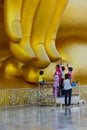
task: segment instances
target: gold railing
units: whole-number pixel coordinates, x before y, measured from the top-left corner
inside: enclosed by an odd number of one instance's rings
[[[49,83],[45,85],[45,89],[44,90],[40,90],[39,86],[38,88],[28,88],[12,89],[0,89],[0,106],[4,106],[2,107],[9,106],[18,106],[33,105],[31,104],[37,105],[42,103],[42,104],[46,103],[44,104],[53,105],[55,102],[55,98],[54,98],[52,93],[53,85],[52,83]],[[80,99],[84,99],[86,102],[87,98],[87,86],[78,86],[75,88],[73,88],[73,94],[79,94],[80,98]]]
[[[38,102],[36,100],[39,95],[39,93],[38,89],[28,88],[23,88],[19,89],[0,89],[0,106],[18,106],[31,104],[35,104]]]
[[[48,95],[52,95],[52,88],[53,84],[50,82],[46,84],[45,87],[44,91],[40,90],[39,86],[38,88],[25,88],[9,89],[0,89],[0,106],[19,106],[32,105],[36,105],[40,104],[41,100],[41,97],[45,97],[45,100]]]
[[[85,86],[80,86],[80,99],[85,99],[83,100],[87,101],[87,85],[83,85]]]
[[[39,100],[39,105],[54,105],[55,103],[55,97],[53,95],[53,82],[46,82],[46,84],[42,86],[42,87],[38,85],[39,91],[39,95],[38,102]]]

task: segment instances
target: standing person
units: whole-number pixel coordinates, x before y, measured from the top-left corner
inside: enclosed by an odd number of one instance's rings
[[[59,78],[59,82],[58,93],[58,97],[60,97],[60,93],[61,83],[61,78],[62,72],[60,66],[61,65],[56,65],[56,71],[58,74]]]
[[[63,87],[63,83],[65,74],[64,71],[65,71],[65,67],[63,66],[61,66],[62,71],[61,80],[61,89],[60,87],[61,91],[61,95],[65,95]]]
[[[55,72],[53,79],[54,80],[53,89],[53,93],[56,99],[58,97],[59,85],[59,77],[58,72]]]
[[[73,80],[73,67],[69,67],[67,63],[68,74],[70,74],[70,79],[72,83]]]
[[[39,73],[39,77],[38,81],[41,89],[42,87],[44,90],[43,86],[44,87],[43,85],[45,84],[44,75],[44,71],[40,71]]]
[[[64,85],[64,90],[65,90],[65,107],[67,107],[71,105],[72,86],[71,87],[70,74],[65,74],[65,78],[63,82],[63,85]],[[69,99],[68,99],[69,98]],[[68,100],[68,101],[67,101]]]

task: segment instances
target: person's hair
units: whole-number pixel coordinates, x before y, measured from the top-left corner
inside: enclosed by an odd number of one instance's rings
[[[60,68],[60,65],[58,64],[55,66],[58,68]]]
[[[44,71],[40,71],[39,74],[42,75],[44,74]]]
[[[65,79],[70,79],[70,74],[65,74]]]
[[[65,67],[64,66],[61,67],[62,69],[63,72],[65,69]]]
[[[71,71],[69,72],[73,71],[73,68],[72,67],[68,67],[68,71]]]

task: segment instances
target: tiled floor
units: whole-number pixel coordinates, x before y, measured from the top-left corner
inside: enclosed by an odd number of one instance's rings
[[[63,109],[51,107],[18,107],[20,108],[16,107],[18,108],[3,108],[5,109],[0,108],[0,130],[87,130],[87,108],[85,107],[75,107],[68,109]]]

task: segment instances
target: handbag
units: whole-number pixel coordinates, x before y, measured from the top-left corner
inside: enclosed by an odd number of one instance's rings
[[[76,85],[76,82],[72,82],[71,85],[72,87],[76,87],[77,83]]]

